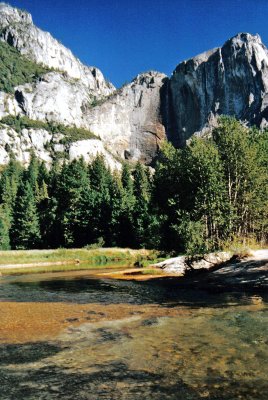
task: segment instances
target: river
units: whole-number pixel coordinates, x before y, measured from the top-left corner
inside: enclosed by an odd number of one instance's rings
[[[268,294],[250,293],[210,293],[203,291],[181,289],[175,279],[157,280],[138,282],[99,278],[93,272],[63,273],[25,275],[1,278],[0,285],[0,400],[22,399],[41,400],[61,399],[154,400],[196,400],[200,399],[219,400],[267,400],[268,386]]]

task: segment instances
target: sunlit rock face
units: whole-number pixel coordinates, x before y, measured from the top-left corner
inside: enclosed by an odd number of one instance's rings
[[[162,121],[161,102],[164,89],[167,78],[164,74],[150,71],[150,72],[139,75],[129,84],[125,85],[111,96],[102,104],[93,108],[89,108],[85,114],[85,120],[91,131],[98,135],[112,152],[116,152],[119,157],[135,161],[140,160],[146,163],[150,163],[155,156],[157,152],[159,144],[165,137],[165,128]]]
[[[129,84],[116,91],[114,87],[104,79],[100,71],[96,68],[84,66],[73,54],[56,40],[48,33],[41,30],[34,25],[30,14],[0,3],[0,39],[15,47],[19,52],[32,60],[54,69],[40,78],[37,82],[24,84],[15,88],[13,95],[1,93],[0,116],[21,114],[35,120],[58,122],[70,126],[83,127],[91,131],[102,140],[103,146],[116,156],[125,159],[149,163],[154,159],[159,146],[159,142],[165,138],[165,130],[162,120],[161,111],[162,89],[167,79],[166,75],[155,72],[150,72],[139,75]]]
[[[71,143],[68,149],[69,157],[71,161],[78,158],[83,157],[86,162],[91,163],[98,155],[103,157],[105,161],[107,167],[111,169],[111,171],[117,171],[121,170],[122,164],[113,157],[111,153],[106,150],[102,141],[94,139],[90,139],[88,140],[82,140],[75,142]]]
[[[88,100],[88,90],[80,81],[74,82],[67,77],[55,72],[51,72],[43,76],[37,83],[22,85],[16,88],[15,96],[20,114],[25,114],[32,119],[58,122],[68,125],[74,125],[88,129],[101,139],[107,148],[118,157],[135,161],[140,160],[146,163],[150,163],[156,155],[161,140],[165,139],[165,129],[162,122],[161,109],[161,99],[167,77],[157,72],[149,72],[140,75],[129,84],[100,101],[99,105],[93,106]],[[6,114],[16,108],[12,101]]]
[[[0,2],[0,40],[7,42],[27,58],[50,68],[50,72],[44,74],[32,83],[28,83],[15,87],[13,93],[0,92],[0,118],[9,115],[25,115],[31,119],[85,128],[95,134],[100,140],[93,145],[92,140],[88,144],[90,149],[89,153],[79,145],[76,138],[70,154],[84,154],[89,160],[97,148],[104,157],[114,167],[119,160],[139,161],[151,165],[156,158],[161,141],[168,139],[176,146],[183,146],[192,135],[206,133],[216,124],[218,115],[232,115],[250,125],[256,125],[262,128],[268,126],[268,51],[261,41],[260,36],[241,33],[226,42],[223,47],[214,49],[179,64],[170,78],[158,72],[151,71],[141,74],[118,90],[106,80],[97,68],[84,66],[72,53],[49,34],[36,27],[33,23],[31,15]],[[44,148],[38,150],[31,139],[27,150],[12,142],[1,148],[0,163],[6,163],[13,144],[20,160],[27,160],[30,147],[37,151],[41,158],[49,161],[53,156],[53,150]],[[0,125],[0,139],[6,140],[6,128]],[[60,149],[61,143],[55,143],[55,149]],[[15,132],[11,137],[19,137]]]
[[[34,25],[32,19],[31,15],[27,13],[12,7],[4,3],[0,3],[0,38],[14,47],[22,54],[36,62],[57,70],[64,72],[71,78],[81,81],[91,92],[95,96],[106,96],[114,91],[114,86],[105,80],[100,70],[94,67],[88,67],[84,65],[74,56],[70,50],[65,47],[52,37],[50,33],[43,31]]]
[[[9,127],[2,127],[0,133],[0,165],[8,163],[10,159],[10,149],[12,149],[12,153],[18,161],[24,164],[29,164],[30,159],[31,155],[31,151],[34,151],[37,157],[48,165],[52,164],[52,152],[48,150],[47,145],[52,142],[52,135],[45,130],[41,129],[24,129],[19,133]]]
[[[268,116],[268,50],[262,43],[259,35],[251,35],[247,33],[241,33],[227,41],[222,47],[211,50],[179,64],[170,79],[169,88],[170,127],[169,128],[171,139],[176,145],[183,145],[187,139],[196,133],[202,133],[209,127],[213,126],[218,115],[227,115],[234,116],[243,121],[263,127],[267,126]]]
[[[86,162],[92,162],[96,157],[98,155],[103,157],[107,166],[112,171],[118,171],[121,169],[121,165],[105,148],[104,143],[97,139],[80,140],[75,142],[63,144],[62,140],[64,136],[60,133],[55,133],[53,134],[44,129],[23,128],[21,132],[17,132],[13,129],[7,126],[6,127],[2,126],[0,133],[0,165],[6,164],[10,161],[11,151],[13,156],[24,165],[29,165],[32,150],[34,154],[50,168],[54,158],[61,160],[67,159],[71,161],[83,157]]]
[[[59,122],[65,125],[75,125],[80,127],[83,126],[83,110],[89,102],[88,97],[89,96],[88,89],[81,81],[73,81],[68,77],[56,72],[51,72],[46,74],[35,83],[27,84],[18,86],[15,91],[15,98],[20,109],[20,114],[25,114],[30,118],[35,120]]]
[[[17,115],[21,113],[21,109],[18,103],[15,98],[14,94],[2,92],[0,90],[0,118],[1,118],[7,115]]]

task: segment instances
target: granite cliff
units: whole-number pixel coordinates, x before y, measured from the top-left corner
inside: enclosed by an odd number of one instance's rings
[[[67,49],[56,40],[48,33],[41,30],[33,24],[31,15],[0,2],[0,39],[19,51],[21,55],[51,69],[33,82],[27,82],[14,88],[13,93],[0,92],[0,117],[11,115],[26,116],[33,120],[59,123],[69,126],[81,127],[92,132],[101,140],[102,152],[112,168],[119,164],[115,159],[131,159],[150,163],[156,154],[159,142],[165,137],[165,130],[161,118],[161,89],[167,77],[163,74],[152,72],[139,75],[130,83],[119,90],[115,90],[114,86],[105,80],[101,72],[96,67],[86,67]],[[28,143],[26,151],[29,151],[31,133],[25,130],[19,136],[9,130],[9,135],[5,135],[7,127],[3,126],[0,136],[0,163],[6,163],[9,158],[8,149],[12,149],[18,159],[27,162],[28,156],[18,142]],[[53,147],[54,153],[50,154],[42,144],[47,143],[43,132],[39,131],[35,134],[40,138],[39,157],[49,162],[57,150],[69,154],[69,148],[57,145]],[[83,140],[83,148],[75,144],[77,157],[87,154],[89,160],[91,153],[96,154],[96,142]],[[111,161],[113,154],[115,158]]]
[[[4,3],[0,3],[0,44],[7,46],[23,60],[31,60],[31,66],[36,65],[39,72],[34,78],[32,76],[6,90],[4,85],[0,91],[0,118],[11,116],[18,118],[26,117],[33,121],[85,129],[89,133],[88,137],[72,136],[72,141],[64,141],[64,132],[59,129],[52,133],[33,124],[19,131],[5,124],[4,119],[0,124],[0,164],[8,163],[11,150],[21,162],[28,163],[31,148],[50,165],[53,158],[63,154],[71,159],[83,155],[88,161],[98,153],[102,153],[112,169],[120,168],[120,160],[141,161],[149,165],[157,154],[160,142],[167,139],[177,146],[182,146],[194,134],[201,135],[211,129],[217,121],[218,115],[232,115],[248,124],[265,128],[268,122],[268,51],[261,41],[260,36],[241,33],[226,42],[222,47],[211,50],[179,64],[170,78],[158,72],[151,71],[141,74],[118,90],[106,80],[99,69],[83,65],[72,53],[49,34],[34,25],[30,14],[12,7]],[[10,75],[9,65],[5,79]]]
[[[0,3],[0,39],[5,41],[10,45],[18,50],[22,54],[36,62],[47,66],[58,71],[64,72],[70,78],[76,79],[82,82],[94,96],[101,96],[109,94],[114,90],[114,86],[105,80],[100,70],[94,67],[88,67],[84,65],[74,56],[70,50],[66,48],[58,41],[52,37],[50,33],[43,31],[34,25],[30,14],[26,12],[10,6],[4,3]]]
[[[88,127],[103,140],[111,151],[116,153],[121,158],[135,161],[139,160],[147,164],[151,162],[156,155],[160,142],[166,138],[164,124],[163,126],[161,104],[162,100],[162,93],[165,88],[165,83],[167,79],[166,75],[156,72],[151,71],[137,76],[131,83],[124,86],[117,91],[101,104],[93,108],[91,107],[86,110],[84,117]]]
[[[186,140],[196,133],[202,134],[213,125],[219,115],[230,115],[250,125],[256,125],[263,128],[268,124],[268,49],[262,44],[260,36],[246,33],[240,33],[226,42],[223,47],[214,49],[179,64],[173,73],[169,83],[169,131],[171,139],[176,144],[180,146],[185,144]]]

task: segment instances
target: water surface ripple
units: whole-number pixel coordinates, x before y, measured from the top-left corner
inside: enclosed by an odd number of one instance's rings
[[[165,400],[196,400],[200,399],[219,400],[267,400],[268,386],[268,303],[266,294],[228,293],[210,293],[194,290],[182,290],[174,280],[138,282],[99,279],[87,273],[59,273],[55,274],[32,275],[3,278],[0,283],[1,317],[10,319],[12,328],[16,327],[15,317],[5,315],[5,304],[14,303],[12,307],[20,307],[24,302],[30,313],[33,307],[44,305],[56,314],[57,304],[77,306],[83,317],[69,319],[58,333],[41,339],[16,341],[13,332],[9,342],[2,340],[0,346],[0,400],[15,399],[68,399]],[[25,326],[27,339],[27,329],[31,328],[31,323]]]

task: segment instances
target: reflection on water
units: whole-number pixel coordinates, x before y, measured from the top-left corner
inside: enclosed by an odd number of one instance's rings
[[[80,304],[94,303],[107,304],[117,304],[121,303],[132,304],[157,304],[171,307],[181,305],[195,307],[209,306],[212,307],[221,307],[232,304],[232,305],[251,304],[251,300],[252,296],[240,292],[214,293],[209,294],[205,291],[186,288],[181,288],[177,280],[173,278],[169,279],[135,282],[101,278],[97,279],[95,275],[87,273],[81,273],[67,272],[69,273],[39,274],[5,278],[1,280],[7,284],[0,284],[0,300],[9,300],[21,302],[26,302],[30,301],[39,302],[72,302]],[[262,297],[268,302],[268,294],[262,293]]]
[[[105,308],[108,303],[119,310],[123,303],[135,305],[135,312],[123,317],[118,313],[116,319],[84,322],[78,326],[71,325],[55,339],[45,342],[17,344],[6,344],[1,346],[0,370],[1,399],[92,399],[163,400],[167,399],[254,400],[267,400],[268,386],[267,380],[268,372],[268,315],[267,298],[258,295],[234,294],[209,294],[205,292],[183,291],[173,282],[151,282],[142,283],[126,281],[99,280],[87,275],[61,274],[6,278],[0,286],[0,298],[6,300],[39,302],[50,301],[81,303],[99,303]],[[168,315],[163,315],[163,306],[173,307]],[[188,311],[176,315],[178,309]],[[153,311],[152,316],[148,315],[151,306]]]

